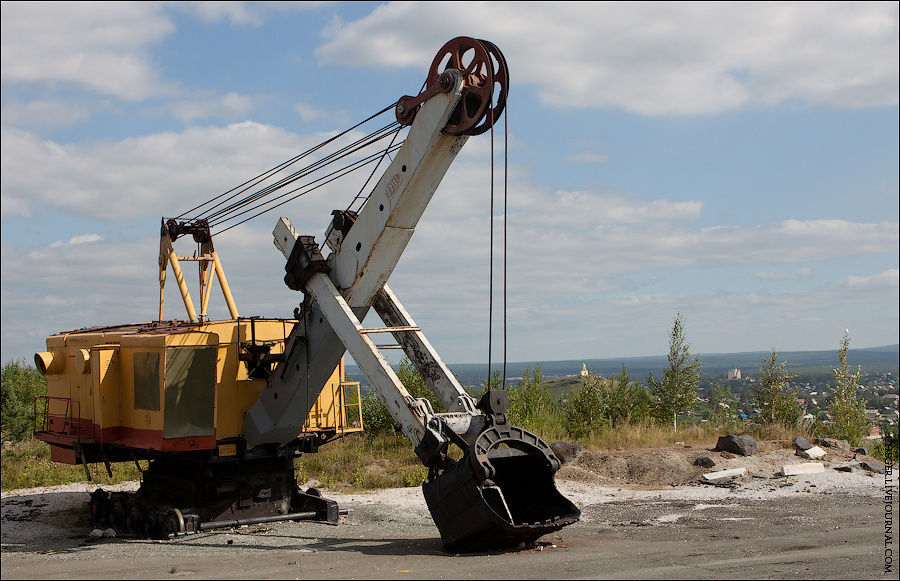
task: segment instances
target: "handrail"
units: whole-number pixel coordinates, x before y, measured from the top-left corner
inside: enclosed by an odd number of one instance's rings
[[[34,431],[69,436],[74,436],[79,442],[81,439],[80,402],[70,398],[41,395],[35,395],[33,402],[33,423]],[[58,402],[64,404],[64,413],[50,413],[51,402]],[[56,424],[53,419],[61,420],[61,425]]]

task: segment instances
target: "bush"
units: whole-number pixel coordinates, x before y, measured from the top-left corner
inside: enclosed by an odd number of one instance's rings
[[[549,435],[556,435],[562,433],[562,421],[561,406],[554,399],[547,384],[543,380],[543,375],[540,365],[536,365],[534,372],[526,368],[521,382],[509,390],[509,403],[507,414],[511,423],[542,436]]]
[[[375,391],[368,391],[362,399],[362,415],[364,432],[370,436],[391,432],[395,430],[395,422],[387,408],[382,402]]]
[[[398,428],[394,419],[375,391],[371,389],[362,399],[363,426],[366,433],[370,435],[382,434],[392,432]],[[401,382],[412,397],[428,399],[436,413],[445,411],[443,406],[410,361],[405,357],[401,362],[397,374]]]
[[[594,373],[589,373],[580,386],[574,393],[571,401],[565,410],[564,425],[567,433],[574,438],[580,438],[590,435],[598,435],[608,428],[618,429],[628,424],[640,423],[649,417],[650,405],[650,396],[646,389],[631,378],[624,363],[620,373],[615,378],[605,379]]]
[[[0,430],[4,441],[20,441],[26,438],[31,434],[33,427],[33,399],[35,395],[46,395],[46,382],[44,377],[32,366],[20,361],[10,361],[3,366],[2,373],[2,388],[0,388]]]
[[[898,453],[898,432],[900,432],[900,425],[896,424],[892,426],[886,423],[881,426],[882,436],[882,440],[875,443],[872,450],[872,455],[882,461],[888,464],[896,464],[900,458],[900,453]]]

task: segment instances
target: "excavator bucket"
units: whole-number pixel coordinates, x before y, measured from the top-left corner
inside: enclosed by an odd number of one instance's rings
[[[533,542],[544,535],[580,520],[580,510],[557,490],[553,477],[561,464],[547,444],[531,433],[513,426],[493,426],[480,435],[475,445],[466,450],[462,459],[443,469],[432,469],[423,486],[424,495],[433,519],[440,532],[444,549],[449,552],[478,552],[493,549],[513,548]]]

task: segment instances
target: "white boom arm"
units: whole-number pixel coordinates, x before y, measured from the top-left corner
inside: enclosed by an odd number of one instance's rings
[[[285,360],[276,367],[263,393],[246,414],[244,436],[250,446],[266,443],[287,443],[296,437],[315,400],[347,348],[413,443],[419,445],[434,414],[426,400],[413,400],[359,323],[373,306],[450,413],[439,415],[456,432],[466,432],[471,417],[479,415],[472,398],[466,394],[385,283],[395,267],[427,205],[448,168],[468,137],[447,135],[442,131],[461,96],[463,77],[453,73],[454,84],[447,93],[437,93],[422,104],[404,144],[372,192],[347,234],[331,225],[325,237],[333,252],[324,262],[310,244],[310,255],[295,250],[298,236],[287,219],[281,219],[273,233],[276,244],[288,259],[289,278],[292,266],[302,280],[296,283],[313,299],[287,341]],[[438,432],[433,432],[440,442],[445,438]]]

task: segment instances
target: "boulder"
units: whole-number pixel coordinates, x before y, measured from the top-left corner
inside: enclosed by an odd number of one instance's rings
[[[880,474],[885,474],[885,465],[879,462],[873,461],[864,461],[860,463],[860,466],[866,470]]]
[[[834,448],[842,450],[848,452],[851,450],[849,443],[845,440],[839,440],[831,438],[815,438],[815,444],[824,448]]]
[[[583,448],[581,445],[562,441],[558,441],[551,444],[550,447],[553,452],[559,459],[561,463],[565,464],[576,458],[578,454],[580,454]]]
[[[744,456],[749,456],[756,452],[756,442],[750,435],[742,435],[738,436],[731,435],[719,437],[714,451],[724,451]]]
[[[792,442],[792,446],[799,451],[803,451],[808,450],[814,446],[807,440],[800,436],[796,436]]]
[[[704,468],[713,468],[716,464],[712,459],[706,456],[702,456],[698,458],[693,462],[693,466],[698,466]]]
[[[866,448],[864,447],[857,447],[852,449],[853,454],[859,454],[864,456],[868,456],[868,452]]]
[[[860,465],[857,463],[851,463],[833,467],[837,471],[846,472],[850,473],[854,472],[860,468]]]

